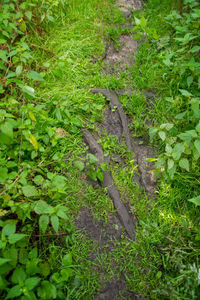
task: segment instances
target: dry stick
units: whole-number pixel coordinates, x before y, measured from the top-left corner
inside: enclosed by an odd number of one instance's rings
[[[129,214],[125,206],[121,201],[121,197],[119,192],[114,184],[114,182],[110,172],[106,171],[104,174],[103,187],[108,189],[107,190],[109,195],[113,202],[115,208],[120,218],[122,223],[131,239],[134,239],[135,235],[135,226],[133,222],[132,218]],[[100,146],[96,141],[94,137],[92,136],[88,130],[84,130],[83,133],[85,142],[89,145],[90,150],[97,158],[99,163],[106,162],[108,160],[104,157],[104,153]]]

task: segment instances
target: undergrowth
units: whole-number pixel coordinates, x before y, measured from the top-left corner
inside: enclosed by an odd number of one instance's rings
[[[141,137],[146,136],[146,142],[149,134],[151,143],[155,146],[160,154],[156,163],[158,179],[158,189],[155,200],[149,200],[143,196],[134,198],[133,211],[137,212],[139,223],[136,242],[126,248],[131,264],[127,267],[130,273],[128,279],[130,285],[134,289],[152,299],[199,299],[200,294],[199,281],[200,275],[199,254],[199,224],[200,186],[199,181],[200,133],[199,86],[200,70],[199,25],[200,11],[199,2],[192,0],[186,0],[177,9],[177,2],[155,0],[147,2],[145,12],[133,14],[133,21],[136,26],[133,30],[134,36],[140,40],[139,50],[136,56],[136,64],[130,68],[131,76],[126,83],[133,89],[140,90],[140,94],[122,98],[123,104],[133,118],[132,132],[134,136]],[[128,185],[130,192],[133,188],[131,181]]]

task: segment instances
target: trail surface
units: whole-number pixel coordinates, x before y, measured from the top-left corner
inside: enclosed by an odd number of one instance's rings
[[[88,130],[83,130],[84,141],[89,148],[89,152],[96,156],[98,164],[105,163],[109,164],[112,155],[106,156],[99,142],[99,138],[105,133],[117,138],[118,143],[125,142],[127,148],[132,153],[133,161],[133,167],[138,167],[138,171],[133,178],[135,185],[146,191],[149,197],[153,196],[155,189],[155,177],[148,171],[153,167],[146,162],[146,158],[151,157],[153,153],[151,148],[139,144],[139,140],[134,140],[131,136],[129,128],[130,119],[125,113],[117,95],[125,93],[126,91],[115,91],[97,88],[90,91],[95,94],[101,93],[107,99],[108,104],[105,110],[104,120],[101,124],[97,124],[97,132],[94,133]],[[115,241],[121,242],[121,235],[125,229],[128,238],[134,240],[137,220],[135,216],[131,214],[128,202],[124,203],[123,199],[117,186],[114,182],[111,172],[108,170],[104,172],[103,182],[99,182],[99,187],[106,188],[108,194],[112,200],[116,213],[111,215],[106,226],[102,223],[94,220],[88,208],[81,210],[77,219],[76,227],[84,231],[86,235],[98,244],[98,253],[111,252],[115,246]],[[107,46],[104,58],[104,72],[113,74],[117,77],[120,71],[126,71],[127,65],[134,64],[134,55],[137,50],[137,41],[133,39],[132,34],[124,34],[119,39],[119,49],[116,50],[111,40]],[[104,274],[100,274],[101,280],[101,288],[95,299],[99,300],[124,299],[141,299],[143,298],[130,291],[126,285],[125,275],[121,273],[120,277],[117,277],[111,281],[105,281]],[[142,2],[134,0],[120,0],[116,3],[127,19],[127,27],[131,27],[130,18],[132,10],[142,9]],[[90,259],[95,260],[97,253],[93,253]],[[115,157],[116,161],[120,161],[120,157]],[[93,182],[94,187],[97,184]],[[113,265],[116,264],[113,260]]]

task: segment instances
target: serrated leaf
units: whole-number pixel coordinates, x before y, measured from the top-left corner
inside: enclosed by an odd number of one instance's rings
[[[184,169],[188,171],[189,173],[189,163],[188,159],[184,158],[182,158],[179,162],[179,166]]]
[[[25,280],[25,285],[29,291],[35,288],[38,284],[40,282],[40,278],[38,277],[32,277]]]
[[[51,222],[52,226],[56,233],[58,233],[59,225],[59,220],[57,216],[51,216]]]
[[[187,201],[194,203],[196,206],[200,206],[200,195],[198,196],[190,199]]]
[[[72,264],[72,254],[70,253],[66,254],[62,259],[62,265],[66,267],[67,266],[73,265]]]
[[[161,131],[158,133],[160,138],[164,141],[166,138],[166,133],[163,131]]]
[[[45,215],[41,215],[43,216],[40,216],[39,221],[39,226],[42,233],[45,233],[47,229],[47,227],[49,223],[49,216]]]
[[[193,81],[193,77],[192,76],[188,76],[190,77],[187,77],[187,83],[188,87],[190,87]]]
[[[6,121],[6,122],[1,125],[0,128],[1,132],[3,133],[10,138],[13,138],[13,127],[11,123],[11,122]]]
[[[20,283],[21,280],[22,282],[26,279],[26,275],[24,269],[21,267],[17,267],[14,271],[11,278],[12,282],[16,284]]]
[[[29,75],[29,79],[30,78],[36,81],[44,81],[43,77],[37,72],[33,71],[30,71]]]
[[[15,72],[18,77],[22,72],[22,66],[20,65],[18,66],[17,67]]]
[[[179,160],[181,156],[181,154],[185,151],[185,147],[183,143],[177,143],[174,148],[172,154],[173,159],[175,160]]]
[[[160,125],[160,129],[164,129],[168,131],[173,128],[174,125],[170,123],[165,123]]]
[[[174,161],[172,159],[168,159],[168,170],[172,169],[174,165]]]
[[[179,90],[183,96],[190,97],[192,96],[192,94],[186,90],[182,89],[179,89]]]
[[[33,88],[29,86],[24,86],[22,89],[23,92],[28,95],[32,97],[35,97],[35,92]]]
[[[1,58],[4,62],[8,62],[7,57],[7,51],[3,50],[0,50],[0,60]]]
[[[48,214],[52,212],[53,208],[48,205],[45,201],[41,200],[39,200],[36,204],[34,210],[37,214]]]
[[[22,293],[21,287],[18,285],[15,286],[9,289],[6,299],[10,299],[19,297]]]
[[[22,234],[17,233],[9,235],[8,240],[10,244],[13,244],[19,241],[25,237],[26,235],[27,234]]]
[[[3,228],[2,233],[5,235],[9,236],[11,234],[15,233],[16,229],[16,224],[6,224]]]
[[[84,168],[84,163],[80,161],[75,161],[74,163],[74,167],[79,170],[82,171],[83,171],[85,167]]]
[[[43,184],[44,180],[44,178],[40,175],[36,175],[33,180],[35,184],[39,186]]]
[[[154,136],[155,136],[158,131],[158,129],[156,128],[150,128],[149,131],[149,135],[151,140],[152,140]]]
[[[52,180],[52,185],[55,187],[59,189],[64,189],[66,186],[66,177],[60,175],[56,175]]]
[[[10,261],[10,259],[2,258],[0,258],[0,266]]]
[[[95,155],[94,155],[90,153],[88,155],[87,153],[87,158],[89,162],[89,163],[94,164],[96,164],[98,160]]]
[[[198,138],[196,141],[195,139],[194,145],[199,154],[200,154],[200,141]]]
[[[46,262],[42,263],[39,265],[40,270],[40,274],[45,277],[49,275],[50,273],[50,267],[48,263]]]
[[[38,192],[34,186],[30,185],[27,185],[22,187],[23,194],[27,197],[33,197],[38,196]]]

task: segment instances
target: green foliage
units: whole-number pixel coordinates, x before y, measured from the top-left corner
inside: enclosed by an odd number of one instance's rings
[[[181,169],[190,172],[197,172],[198,168],[198,162],[200,155],[200,109],[199,105],[200,101],[199,92],[200,68],[199,51],[198,44],[200,37],[199,32],[199,22],[200,10],[198,2],[193,1],[185,1],[182,16],[175,9],[166,18],[166,22],[173,32],[171,36],[162,37],[154,36],[148,27],[146,19],[143,17],[140,19],[135,18],[136,24],[136,30],[141,29],[148,37],[157,49],[157,68],[165,69],[165,79],[170,88],[169,95],[165,100],[171,113],[168,118],[172,123],[163,124],[156,128],[150,128],[149,134],[151,139],[159,136],[165,148],[165,152],[160,157],[157,164],[159,168],[163,169],[172,180],[177,172],[181,172]]]
[[[1,95],[0,114],[0,195],[1,204],[0,213],[2,219],[0,223],[2,229],[0,243],[0,294],[2,298],[14,299],[62,299],[67,292],[66,282],[73,277],[74,273],[71,268],[72,258],[68,264],[60,262],[50,271],[49,263],[45,261],[47,257],[43,256],[41,251],[45,244],[45,235],[59,237],[60,231],[64,231],[68,236],[72,230],[72,224],[68,216],[68,209],[64,206],[56,203],[66,197],[67,183],[65,177],[58,173],[65,167],[64,158],[64,151],[56,155],[58,144],[70,137],[65,134],[61,136],[57,129],[62,125],[59,121],[53,119],[49,111],[44,112],[44,106],[39,104],[35,86],[44,83],[45,72],[37,68],[29,34],[30,31],[37,36],[40,32],[49,26],[49,22],[54,22],[54,17],[59,1],[42,1],[38,0],[32,1],[12,1],[4,0],[1,5],[0,32],[0,39],[1,43],[0,58],[1,81],[0,90]],[[49,156],[52,160],[48,166],[46,160]],[[30,249],[35,245],[34,250]],[[41,237],[40,242],[37,237]]]

